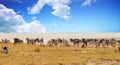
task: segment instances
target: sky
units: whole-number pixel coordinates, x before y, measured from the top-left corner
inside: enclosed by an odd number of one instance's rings
[[[7,33],[13,33],[11,32],[20,33],[38,33],[55,32],[61,32],[59,33],[66,32],[87,32],[120,32],[120,0],[0,0],[0,32]]]

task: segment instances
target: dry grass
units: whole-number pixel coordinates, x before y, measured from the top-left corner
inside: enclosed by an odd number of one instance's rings
[[[0,51],[2,50],[1,46],[8,46],[9,53],[7,54],[0,53],[0,65],[120,65],[120,53],[114,51],[116,50],[112,48],[97,48],[99,49],[93,48],[87,48],[71,47],[41,47],[37,45],[32,45],[20,44],[16,45],[8,44],[0,44]]]

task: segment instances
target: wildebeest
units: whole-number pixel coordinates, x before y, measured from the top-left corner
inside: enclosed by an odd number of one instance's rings
[[[52,47],[53,46],[52,41],[53,40],[48,40],[48,43],[47,41],[48,46]]]
[[[95,43],[96,39],[90,38],[86,39],[83,40],[85,41],[81,41],[85,43],[84,46],[89,47],[87,48],[95,47]]]
[[[110,41],[111,46],[115,48],[115,47],[117,43],[117,39],[116,41],[113,37]]]
[[[35,44],[35,40],[33,39],[26,38],[27,44],[33,44],[31,45]]]
[[[79,39],[70,39],[72,38],[69,39],[71,43],[73,43],[74,46],[77,46],[75,45],[79,46],[79,43],[82,41]]]
[[[23,40],[21,40],[18,38],[14,38],[14,44],[18,44],[23,43]]]
[[[2,43],[10,43],[10,40],[6,39],[2,39]]]
[[[44,38],[38,39],[40,38],[36,38],[35,40],[35,44],[37,42],[41,44],[39,45],[43,45],[44,40],[42,39]]]
[[[53,46],[57,46],[57,42],[56,39],[51,39],[51,42]]]
[[[55,45],[56,45],[55,39],[51,39],[48,41],[48,45],[51,47]]]
[[[83,48],[86,48],[87,46],[87,39],[83,38],[82,41],[83,44],[82,45]]]
[[[8,48],[9,47],[6,46],[2,47],[3,51],[2,50],[3,53],[8,54]]]
[[[116,49],[119,53],[120,51],[120,44]]]
[[[113,46],[111,47],[116,48],[114,49],[118,52],[120,52],[120,39],[115,39],[113,43],[112,44]],[[116,42],[115,43],[115,41],[116,41]]]
[[[59,38],[55,39],[56,46],[57,45],[62,45],[63,40]]]
[[[69,47],[70,45],[68,40],[63,38],[62,41],[63,45]]]
[[[104,49],[107,45],[108,48],[108,40],[106,39],[101,39],[103,38],[99,39],[95,39],[95,44],[96,48],[100,48],[102,46]]]
[[[103,38],[99,39],[96,39],[95,43],[96,42],[95,46],[96,44],[96,48],[100,48],[102,46],[104,48],[108,48],[110,46],[115,47],[117,41],[116,40],[111,38],[112,39],[108,39]]]
[[[69,39],[72,45],[74,43],[74,39],[71,38]]]
[[[51,39],[48,41],[48,45],[51,46],[59,46],[57,45],[62,46],[70,46],[69,41],[63,38],[64,39],[57,38],[55,39]]]
[[[48,45],[51,46],[55,46],[62,45],[62,40],[59,38],[55,39],[51,39],[48,41]]]
[[[42,38],[39,40],[41,45],[43,45],[44,41],[44,39]]]

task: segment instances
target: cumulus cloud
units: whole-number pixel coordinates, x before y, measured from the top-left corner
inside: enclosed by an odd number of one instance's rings
[[[40,32],[38,33],[43,32],[47,31],[46,30],[46,28],[42,23],[41,25],[40,21],[36,20],[32,20],[34,21],[31,21],[31,23],[25,23],[27,24],[17,26],[17,30],[16,28],[17,32],[25,32],[36,33]]]
[[[86,6],[90,5],[92,0],[85,0],[82,4],[82,6]]]
[[[72,9],[68,6],[70,2],[70,0],[38,0],[38,2],[32,7],[28,7],[28,10],[29,14],[36,14],[40,13],[40,11],[44,6],[45,5],[51,6],[54,11],[50,13],[53,14],[55,16],[60,17],[58,18],[69,19],[70,15],[70,9]]]
[[[46,5],[51,6],[51,7],[54,11],[51,12],[51,14],[60,18],[67,19],[71,18],[70,17],[70,11],[71,7],[68,5],[73,1],[71,0],[38,0],[36,4],[31,7],[28,7],[28,13],[31,14],[39,14],[42,8]],[[95,2],[97,0],[84,0],[84,2],[80,5],[85,6],[90,6],[92,2]],[[77,1],[78,0],[76,0],[76,1]]]
[[[21,15],[16,14],[16,12],[12,9],[10,9],[1,4],[0,5],[0,31],[3,32],[8,32],[6,33],[11,32],[45,32],[46,31],[46,27],[37,20],[36,19],[30,22],[31,23],[26,23],[26,22]]]
[[[38,0],[38,1],[32,8],[28,7],[29,14],[38,14],[43,7],[45,5],[44,0]]]
[[[97,0],[84,0],[84,3],[83,1],[82,6],[90,6],[92,2],[95,2]]]

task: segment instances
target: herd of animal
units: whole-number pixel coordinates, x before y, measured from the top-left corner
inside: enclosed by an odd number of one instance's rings
[[[48,40],[46,45],[44,43],[44,39],[42,38],[36,38],[34,39],[26,38],[27,43],[25,44],[37,45],[38,44],[42,46],[50,46],[48,47],[59,46],[64,46],[68,47],[72,46],[76,47],[89,48],[93,47],[96,48],[100,48],[101,47],[106,48],[111,47],[115,47],[119,45],[120,45],[120,40],[119,39],[111,38],[105,38],[107,39],[101,38],[94,38],[96,39],[90,38],[80,38],[82,39],[74,38],[67,39],[61,38],[63,39],[59,38],[53,39]],[[24,43],[24,41],[18,38],[14,38],[13,40],[14,40],[13,44],[20,44]],[[3,43],[7,43],[5,44],[10,43],[11,43],[10,40],[6,39],[2,39],[0,42],[2,44]]]

